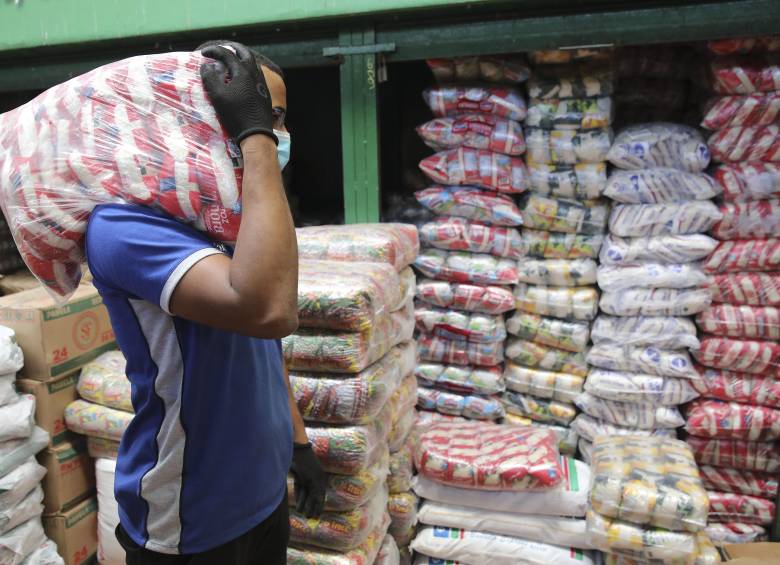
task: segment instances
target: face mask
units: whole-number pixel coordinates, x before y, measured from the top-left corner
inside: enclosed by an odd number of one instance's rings
[[[279,142],[277,148],[278,160],[281,171],[288,163],[290,158],[291,146],[291,137],[289,133],[274,129],[274,133],[277,137]]]

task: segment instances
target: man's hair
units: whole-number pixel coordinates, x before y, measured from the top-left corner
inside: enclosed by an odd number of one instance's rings
[[[266,67],[284,79],[284,74],[281,68],[268,57],[259,53],[255,49],[248,48],[254,57],[257,65]],[[221,46],[230,43],[230,40],[209,40],[199,45],[195,50],[199,51],[207,47],[214,46]]]

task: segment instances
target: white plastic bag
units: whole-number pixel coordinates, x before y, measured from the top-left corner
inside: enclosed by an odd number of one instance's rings
[[[691,234],[706,232],[716,224],[722,217],[722,213],[714,203],[708,200],[674,203],[652,204],[618,204],[613,207],[609,220],[609,231],[613,234],[623,237],[638,237],[645,236]]]
[[[0,512],[0,536],[8,531],[33,518],[40,517],[44,510],[43,503],[44,493],[40,485],[36,485],[33,489],[28,492],[17,504]]]
[[[698,394],[689,380],[637,373],[592,369],[585,382],[584,390],[600,398],[616,401],[666,405],[679,405],[694,399]]]
[[[676,428],[684,425],[685,421],[677,407],[611,401],[598,398],[587,392],[583,392],[574,402],[578,408],[590,416],[619,426],[634,427],[646,429],[663,428]]]
[[[622,238],[610,233],[605,239],[599,254],[600,264],[621,264],[641,262],[687,263],[703,259],[711,254],[718,245],[718,241],[704,234],[666,235]]]
[[[637,347],[603,344],[599,344],[592,347],[587,355],[587,362],[592,366],[613,371],[622,371],[680,378],[699,379],[698,372],[694,369],[692,359],[686,350],[668,350],[651,347]]]
[[[0,406],[2,406],[15,402],[20,399],[16,390],[15,383],[16,377],[15,373],[0,375]]]
[[[604,195],[615,201],[630,204],[651,204],[663,202],[676,202],[692,200],[705,200],[710,199],[720,194],[721,188],[712,177],[703,173],[693,173],[670,168],[650,168],[642,170],[615,171],[609,175],[604,191]]]
[[[40,517],[36,517],[27,521],[13,529],[0,535],[0,565],[18,565],[29,555],[43,544],[46,540]]]
[[[580,447],[582,452],[582,439],[587,442],[586,450],[590,448],[590,444],[594,441],[596,437],[601,435],[608,436],[615,436],[630,435],[676,437],[676,430],[672,428],[668,428],[646,429],[620,426],[601,420],[596,419],[586,414],[579,414],[570,425],[581,437]]]
[[[0,443],[0,477],[4,476],[46,447],[48,445],[50,437],[46,431],[39,427],[35,427],[32,433],[28,438],[16,439]]]
[[[624,317],[601,314],[595,320],[591,329],[591,339],[594,344],[606,344],[632,346],[651,346],[666,349],[686,348],[697,349],[700,343],[697,337],[696,327],[692,320],[686,317],[660,316],[636,316]]]
[[[386,535],[375,561],[374,560],[374,565],[400,565],[401,556],[397,544],[391,535]]]
[[[123,565],[125,561],[125,552],[116,539],[115,530],[119,522],[118,505],[114,495],[114,487],[116,464],[116,460],[110,459],[98,459],[95,464],[95,473],[97,489],[98,511],[98,559],[101,565]]]
[[[615,138],[607,158],[612,164],[622,169],[642,169],[654,167],[670,167],[691,172],[700,172],[706,168],[710,160],[710,153],[703,138],[695,128],[681,125],[661,122],[662,123],[638,124],[624,129]]]
[[[689,264],[636,263],[638,264],[608,265],[599,265],[597,277],[599,286],[603,291],[616,292],[635,287],[650,288],[673,288],[677,289],[706,286],[708,277],[698,264]]]
[[[604,313],[616,316],[685,316],[694,315],[704,310],[710,305],[712,298],[709,288],[674,289],[666,288],[631,288],[616,292],[603,292],[598,305]]]
[[[32,456],[23,463],[5,475],[0,478],[0,512],[4,512],[15,506],[42,480],[46,473],[46,468],[40,465]]]
[[[32,433],[35,426],[35,408],[36,400],[34,395],[25,394],[20,396],[16,402],[0,407],[0,442],[29,437]]]
[[[21,565],[65,565],[63,558],[59,555],[57,545],[52,540],[46,539],[46,541],[35,550],[23,561]],[[101,563],[101,565],[115,565],[113,564],[107,564]]]
[[[5,326],[0,325],[0,374],[4,375],[17,372],[22,369],[24,362],[24,358],[23,353],[17,342],[14,330]]]

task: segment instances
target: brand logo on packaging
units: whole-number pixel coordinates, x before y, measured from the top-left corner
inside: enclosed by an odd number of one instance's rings
[[[78,348],[82,350],[86,350],[94,347],[98,339],[98,329],[99,323],[96,313],[88,311],[82,314],[77,320],[73,327],[72,336],[73,341]]]

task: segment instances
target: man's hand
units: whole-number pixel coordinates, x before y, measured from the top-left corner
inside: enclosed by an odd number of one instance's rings
[[[310,444],[296,444],[294,446],[293,460],[291,468],[294,477],[296,498],[296,509],[308,518],[317,517],[323,513],[326,488],[326,476]]]
[[[211,46],[204,49],[201,54],[215,60],[205,62],[201,65],[200,72],[204,86],[222,124],[239,145],[243,139],[254,134],[263,134],[272,138],[278,145],[278,140],[273,132],[274,119],[270,94],[263,73],[258,69],[254,56],[244,45],[232,42],[226,44],[235,50],[235,54],[223,46]]]

